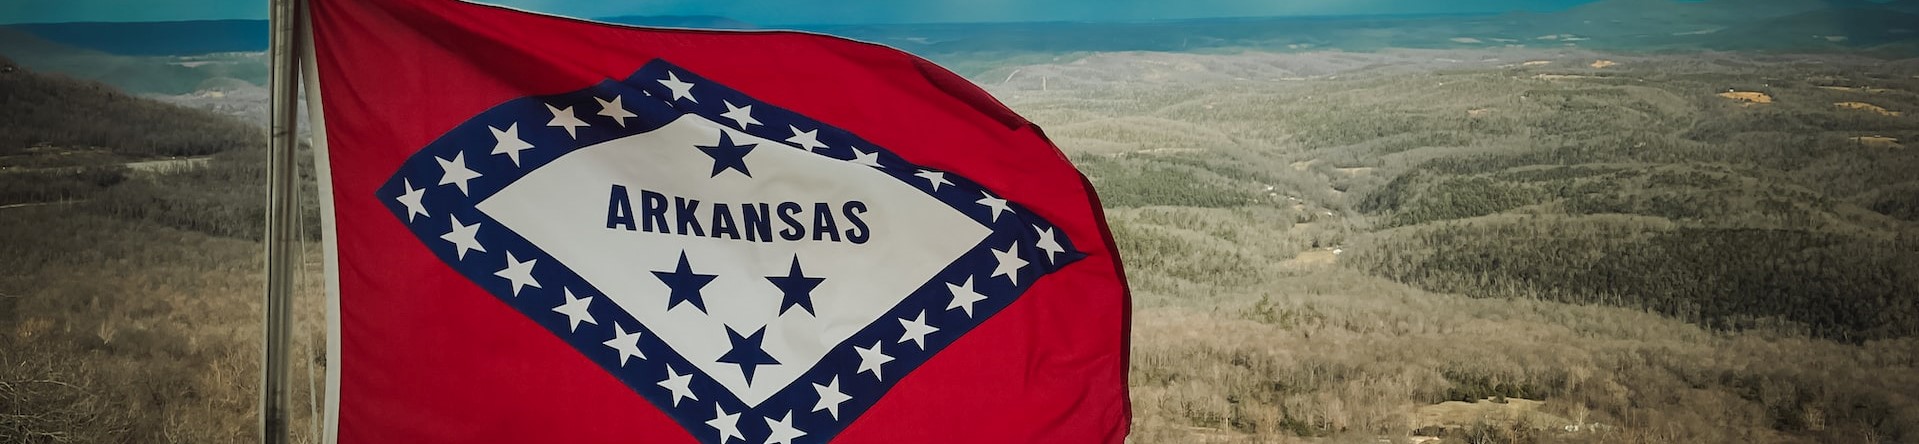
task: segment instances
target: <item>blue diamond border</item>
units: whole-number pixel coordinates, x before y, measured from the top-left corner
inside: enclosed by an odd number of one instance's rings
[[[821,443],[830,441],[927,360],[1016,300],[1038,279],[1085,257],[1059,228],[1018,203],[1008,200],[1009,215],[976,202],[990,192],[978,183],[952,172],[943,172],[950,184],[935,188],[915,173],[930,171],[852,133],[762,101],[661,59],[652,60],[623,81],[606,80],[574,92],[514,99],[487,110],[462,123],[411,156],[375,194],[426,247],[469,280],[544,327],[666,413],[702,443],[766,443],[772,431],[767,421],[785,418],[805,434],[791,443]],[[824,147],[809,152],[840,161],[854,161],[855,149],[877,158],[883,172],[939,200],[990,229],[992,233],[875,321],[831,349],[819,362],[782,390],[751,409],[558,260],[474,207],[527,174],[576,150],[656,129],[687,113],[720,122],[728,104],[750,108],[760,123],[741,131],[770,141],[783,141],[800,131],[815,130]],[[519,152],[519,162],[490,152],[495,141],[489,128],[502,128],[517,123],[520,138],[535,147]],[[505,267],[508,252],[520,261],[536,261],[532,275],[543,286],[522,288],[516,297],[511,282],[494,274]],[[441,236],[451,230],[451,216],[468,225],[480,224],[477,239],[488,251],[468,250],[463,257]],[[568,317],[554,311],[565,291],[594,300],[588,310],[598,322],[572,328]],[[972,315],[946,308],[951,296],[945,284],[969,280],[985,299],[974,304]],[[911,319],[922,313],[938,331],[925,337],[923,350],[898,341],[903,329],[894,319]],[[466,181],[467,191],[442,182],[441,160],[457,156],[482,176]],[[645,356],[620,363],[622,355],[602,343],[615,336],[615,327],[640,333],[639,348]],[[814,408],[819,398],[813,386],[835,380],[850,399],[838,405],[838,415]],[[1017,281],[991,274],[997,263],[992,250],[1010,247],[1029,264],[1016,272]],[[860,359],[854,348],[876,343],[894,360],[882,365],[879,376],[858,370]],[[568,109],[588,124],[570,136],[564,128],[547,126],[550,106]],[[694,399],[678,398],[660,385],[670,368],[677,374],[691,374]],[[602,108],[596,100],[618,96],[627,111],[637,115],[622,124],[590,112]],[[738,416],[739,437],[728,439],[706,423],[717,416],[715,407]],[[396,198],[407,191],[407,184],[424,191],[426,215],[412,214]],[[670,74],[692,86],[693,99],[676,98],[661,82]],[[1035,247],[1043,232],[1051,233],[1064,252],[1053,254]],[[786,141],[763,149],[804,149]]]

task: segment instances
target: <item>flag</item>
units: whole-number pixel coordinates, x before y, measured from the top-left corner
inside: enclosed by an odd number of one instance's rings
[[[1126,377],[1129,303],[1119,259],[1090,184],[1036,128],[966,80],[922,59],[879,45],[802,32],[733,32],[625,27],[448,0],[310,0],[309,92],[320,128],[332,299],[328,431],[338,442],[995,443],[1118,443],[1129,429]]]

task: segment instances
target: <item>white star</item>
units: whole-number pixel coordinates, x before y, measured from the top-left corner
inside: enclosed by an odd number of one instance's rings
[[[646,358],[642,351],[638,347],[638,342],[643,334],[637,331],[628,334],[616,321],[616,336],[610,340],[604,341],[603,345],[613,349],[620,354],[620,364],[623,368],[629,357]],[[686,389],[683,385],[679,390],[674,391],[675,395]],[[667,381],[662,381],[660,385],[667,388]],[[677,405],[678,397],[673,401]],[[690,383],[690,375],[686,376]],[[670,367],[668,373],[672,375]]]
[[[690,93],[694,85],[690,83],[681,81],[670,70],[666,79],[659,80],[660,83],[671,91],[672,100],[685,99],[692,102],[697,103],[696,98]]]
[[[406,191],[401,195],[396,197],[396,201],[405,206],[407,210],[407,219],[410,224],[414,219],[413,215],[428,215],[423,205],[424,189],[416,189],[410,186],[410,180],[403,179],[403,186]]]
[[[994,257],[999,261],[992,276],[999,276],[1003,275],[1007,276],[1012,280],[1014,285],[1018,285],[1018,270],[1029,263],[1020,257],[1016,250],[1017,243],[1010,245],[1007,250],[993,250]]]
[[[628,118],[638,117],[624,108],[622,104],[623,98],[616,94],[612,100],[603,100],[596,97],[594,99],[598,102],[602,109],[596,113],[597,115],[609,117],[620,126],[624,128],[624,120]]]
[[[463,259],[465,253],[469,250],[483,252],[487,251],[479,242],[476,237],[481,224],[464,225],[453,215],[449,215],[451,222],[451,228],[449,232],[442,235],[441,239],[451,242],[455,245],[457,259]]]
[[[1052,261],[1056,260],[1056,255],[1064,252],[1064,249],[1057,240],[1056,233],[1051,229],[1035,227],[1039,239],[1035,244],[1036,247],[1048,252],[1047,260]]]
[[[506,267],[496,272],[495,276],[507,279],[512,283],[512,295],[517,297],[519,291],[525,287],[541,288],[540,284],[531,275],[537,259],[522,262],[517,260],[510,251],[506,253]]]
[[[758,125],[762,124],[758,120],[751,116],[752,105],[748,105],[743,107],[738,107],[728,102],[723,101],[724,106],[729,110],[721,115],[721,116],[735,121],[738,126],[743,130],[749,125]]]
[[[590,125],[579,119],[572,110],[571,107],[557,108],[550,104],[546,105],[553,117],[546,126],[563,127],[571,137],[576,137],[576,129],[579,127],[585,127]]]
[[[772,444],[776,443],[785,444],[792,444],[792,440],[806,435],[806,433],[794,427],[792,423],[792,412],[788,411],[781,420],[776,421],[769,417],[765,419],[770,429],[770,435],[766,440],[765,444]]]
[[[884,168],[879,161],[877,152],[865,152],[853,147],[854,159],[850,160],[853,163],[867,166],[875,168]]]
[[[467,168],[463,158],[463,152],[457,154],[451,160],[434,158],[443,170],[443,176],[438,185],[456,185],[463,195],[468,194],[468,181],[483,175]]]
[[[919,348],[925,350],[925,336],[940,330],[936,327],[931,326],[925,323],[926,312],[923,310],[917,317],[911,320],[903,318],[897,319],[904,331],[898,343],[904,343],[910,340]]]
[[[882,348],[882,342],[877,342],[870,348],[855,347],[856,351],[860,356],[861,360],[857,373],[865,372],[874,374],[877,379],[883,380],[881,373],[883,364],[895,359],[884,354]]]
[[[921,170],[914,175],[927,180],[934,191],[938,191],[941,185],[949,185],[953,184],[943,177],[945,173],[926,170]]]
[[[947,309],[949,310],[957,308],[964,310],[968,317],[972,316],[974,303],[987,299],[987,297],[976,292],[972,286],[972,278],[969,276],[962,284],[956,285],[948,283],[947,285],[952,296],[952,299]]]
[[[596,320],[588,310],[592,300],[591,296],[576,299],[569,289],[563,288],[564,303],[552,309],[552,311],[565,315],[569,318],[570,324],[569,332],[576,331],[578,325],[582,322],[598,325]],[[623,355],[622,365],[625,359]]]
[[[797,145],[803,149],[810,151],[817,150],[828,146],[818,141],[817,136],[818,130],[802,131],[793,126],[788,126],[794,135],[785,141]]]
[[[721,444],[726,443],[729,438],[739,438],[744,441],[744,437],[739,430],[737,424],[740,414],[736,413],[728,414],[717,402],[715,406],[716,412],[716,417],[704,423],[714,428],[721,434]]]
[[[819,400],[812,411],[816,411],[827,410],[833,418],[837,419],[837,413],[839,405],[853,398],[839,391],[837,375],[830,380],[829,384],[825,385],[812,384],[818,394]]]
[[[670,366],[667,366],[668,374],[667,378],[657,383],[658,386],[669,390],[673,400],[672,405],[676,408],[678,403],[681,399],[697,401],[698,399],[695,393],[690,389],[690,385],[692,377],[691,373],[683,375],[679,374]]]
[[[986,206],[993,210],[992,214],[991,221],[996,222],[999,215],[1011,211],[1005,199],[996,198],[989,193],[982,191],[983,198],[975,202],[978,204]]]
[[[519,157],[520,151],[533,148],[535,146],[520,138],[516,122],[503,129],[488,127],[496,141],[495,146],[491,152],[492,155],[506,154],[516,166],[520,166]]]

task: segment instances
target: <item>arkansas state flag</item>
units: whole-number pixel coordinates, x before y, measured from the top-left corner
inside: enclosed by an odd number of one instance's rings
[[[309,86],[323,132],[322,159],[334,268],[329,431],[346,443],[601,442],[684,443],[1118,443],[1127,434],[1128,295],[1115,249],[1089,183],[1037,129],[966,80],[921,59],[884,46],[806,33],[644,29],[589,22],[447,0],[310,0]]]

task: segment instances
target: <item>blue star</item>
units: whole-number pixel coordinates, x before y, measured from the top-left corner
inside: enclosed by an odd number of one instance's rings
[[[717,360],[718,362],[738,364],[748,383],[750,384],[757,366],[769,364],[781,364],[761,347],[764,340],[765,326],[744,338],[729,326],[726,326],[731,349]]]
[[[715,177],[727,169],[734,169],[751,178],[750,172],[744,162],[743,157],[749,153],[755,148],[756,144],[735,145],[730,139],[730,134],[722,129],[719,143],[715,146],[695,146],[715,161],[710,176]]]
[[[705,275],[692,272],[686,255],[683,250],[679,257],[677,268],[673,272],[653,271],[651,272],[672,290],[669,295],[669,310],[682,302],[689,302],[703,312],[707,311],[699,290],[715,279],[718,275]]]
[[[823,282],[825,278],[809,277],[803,276],[797,255],[795,255],[788,275],[765,277],[783,292],[783,299],[781,305],[780,312],[781,316],[794,306],[800,307],[810,314],[817,315],[810,292]]]

